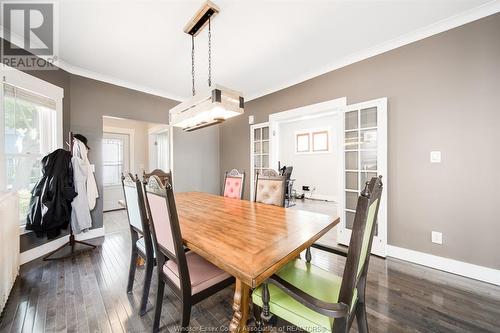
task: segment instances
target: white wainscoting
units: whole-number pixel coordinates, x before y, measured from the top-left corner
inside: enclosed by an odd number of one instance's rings
[[[394,246],[388,244],[387,252],[387,256],[407,261],[429,267],[451,273],[478,280],[496,285],[500,285],[500,270],[498,270],[486,267],[463,262],[412,250]]]

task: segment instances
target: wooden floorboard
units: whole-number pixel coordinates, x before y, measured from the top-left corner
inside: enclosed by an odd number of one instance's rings
[[[157,277],[154,273],[148,301],[148,312],[142,318],[138,314],[144,276],[144,267],[137,267],[132,294],[126,294],[129,261],[130,239],[125,218],[125,211],[104,214],[112,221],[112,231],[103,238],[95,241],[98,246],[95,250],[83,253],[72,259],[46,262],[39,259],[22,266],[0,323],[0,333],[29,332],[151,332],[157,284]],[[500,332],[500,287],[393,259],[385,260],[375,257],[370,262],[367,289],[367,315],[371,333],[402,332]],[[232,313],[232,299],[234,286],[231,286],[193,307],[190,328],[195,332],[223,332],[227,329]],[[161,317],[161,331],[175,333],[180,320],[180,303],[174,294],[166,286],[163,298],[163,309]],[[340,275],[345,262],[343,258],[313,249],[313,263]],[[283,321],[278,321],[286,332],[296,331]],[[356,323],[351,332],[357,332]]]

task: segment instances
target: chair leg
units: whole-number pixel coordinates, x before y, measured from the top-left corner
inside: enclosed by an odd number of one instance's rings
[[[138,256],[136,244],[137,239],[133,239],[136,237],[132,236],[132,247],[130,261],[129,274],[127,288],[127,293],[131,293],[133,288],[134,279],[136,270],[136,261]]]
[[[140,310],[139,315],[142,316],[146,313],[147,303],[147,302],[149,295],[150,288],[152,277],[154,265],[153,260],[155,259],[149,258],[147,259],[146,260],[146,265],[144,282],[142,298],[141,299]]]
[[[366,311],[366,307],[364,302],[359,302],[356,307],[356,315],[358,327],[358,331],[361,333],[367,333],[369,332],[367,320]]]
[[[182,305],[183,308],[181,320],[181,329],[183,332],[187,332],[189,328],[190,317],[192,304],[183,300]]]
[[[153,332],[155,333],[159,331],[159,326],[162,308],[163,299],[165,283],[162,279],[159,279],[158,284],[156,300],[154,319],[153,328]]]

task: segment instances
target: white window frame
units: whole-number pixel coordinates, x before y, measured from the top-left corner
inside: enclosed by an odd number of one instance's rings
[[[302,154],[325,154],[332,153],[332,143],[331,145],[332,134],[331,127],[321,127],[319,128],[312,128],[300,130],[295,132],[295,154],[301,155]],[[314,134],[321,133],[325,132],[327,133],[327,150],[314,150]],[[298,136],[306,134],[309,138],[309,149],[306,151],[298,151]]]
[[[56,104],[56,126],[54,136],[56,144],[56,148],[63,148],[63,107],[64,89],[48,82],[18,70],[1,64],[1,77],[2,83],[0,91],[0,178],[0,190],[6,190],[6,170],[5,147],[5,128],[4,89],[3,84],[5,83],[34,93],[54,100]],[[23,223],[20,227],[22,233],[25,233],[25,226]]]

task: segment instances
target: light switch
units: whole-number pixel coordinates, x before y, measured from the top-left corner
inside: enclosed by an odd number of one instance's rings
[[[441,232],[433,231],[431,233],[431,240],[433,243],[440,244],[441,246],[442,242],[442,234]]]
[[[441,163],[441,152],[439,151],[431,151],[430,154],[430,162],[433,163]]]
[[[252,115],[250,115],[248,119],[249,119],[249,123],[250,125],[254,124],[254,116]]]

